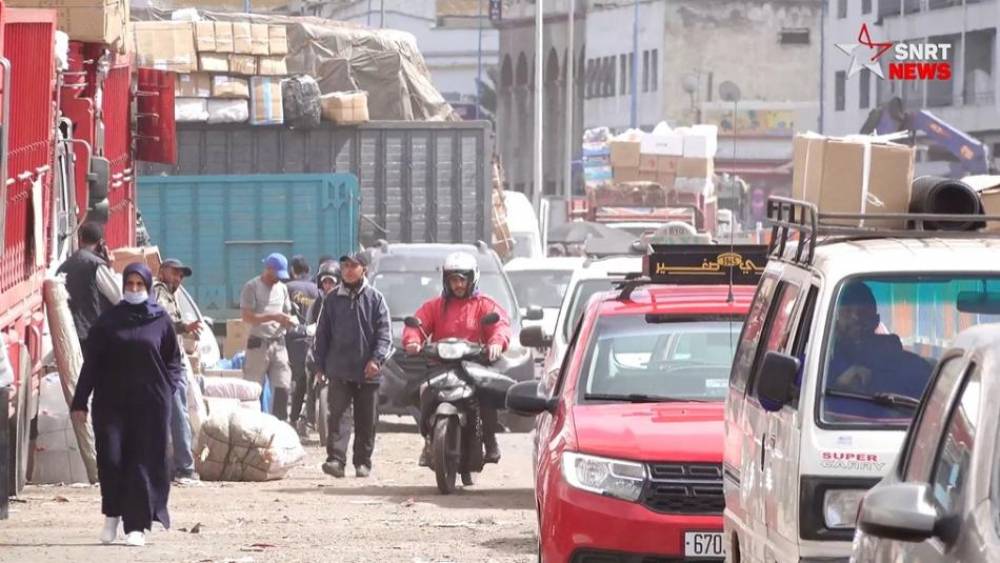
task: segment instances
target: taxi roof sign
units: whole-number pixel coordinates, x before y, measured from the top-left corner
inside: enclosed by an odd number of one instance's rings
[[[644,260],[644,274],[654,283],[682,285],[721,285],[731,283],[735,285],[756,285],[763,273],[768,260],[768,245],[725,245],[705,244],[681,245],[653,244]]]

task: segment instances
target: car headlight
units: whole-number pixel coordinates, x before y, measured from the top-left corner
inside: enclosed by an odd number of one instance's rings
[[[437,344],[437,354],[441,359],[450,360],[455,360],[463,358],[469,352],[469,346],[462,342],[442,342]]]
[[[562,461],[564,478],[572,487],[595,493],[634,502],[640,498],[646,478],[645,467],[638,463],[593,456],[572,452],[564,452]]]
[[[825,491],[823,511],[826,527],[830,529],[851,529],[855,527],[860,504],[867,490],[858,489],[833,489]]]

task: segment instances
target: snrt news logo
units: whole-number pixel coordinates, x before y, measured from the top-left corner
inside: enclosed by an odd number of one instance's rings
[[[852,77],[863,69],[867,69],[882,79],[886,79],[882,65],[883,58],[888,61],[888,79],[908,81],[950,80],[953,75],[949,57],[952,53],[952,43],[931,43],[877,42],[872,39],[866,23],[862,25],[856,43],[848,43],[836,44],[836,47],[852,58],[847,77]]]

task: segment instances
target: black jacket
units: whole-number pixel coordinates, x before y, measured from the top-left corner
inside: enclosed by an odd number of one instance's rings
[[[315,338],[314,360],[326,376],[357,383],[379,383],[381,375],[374,379],[366,379],[364,373],[365,365],[372,359],[381,366],[392,353],[390,314],[383,295],[365,281],[356,293],[343,285],[324,298]]]
[[[69,306],[78,337],[82,341],[86,341],[90,330],[102,313],[108,310],[114,305],[99,291],[96,274],[98,267],[107,264],[105,260],[90,250],[80,249],[73,254],[59,267],[58,272],[66,274],[66,288],[70,298]]]

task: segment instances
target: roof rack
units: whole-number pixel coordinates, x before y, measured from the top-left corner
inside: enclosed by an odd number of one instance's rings
[[[808,266],[814,262],[816,245],[842,241],[887,238],[920,239],[937,238],[964,239],[1000,238],[1000,232],[993,232],[977,230],[939,230],[927,228],[928,224],[1000,222],[1000,216],[990,215],[909,213],[834,213],[820,212],[815,204],[790,198],[771,196],[767,204],[767,221],[773,227],[769,251],[771,258]],[[908,228],[895,229],[879,226],[865,225],[866,221],[890,221],[907,224]],[[789,241],[798,241],[793,254],[789,252]]]

